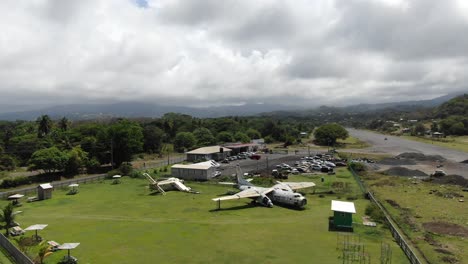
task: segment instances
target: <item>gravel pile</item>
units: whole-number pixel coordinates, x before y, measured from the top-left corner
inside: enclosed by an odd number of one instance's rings
[[[427,174],[419,170],[413,170],[403,167],[393,167],[383,172],[384,174],[394,176],[412,177],[415,176],[428,176]]]
[[[436,177],[431,177],[431,181],[434,183],[441,184],[445,184],[456,185],[464,187],[468,187],[468,180],[463,177],[464,176],[456,175],[446,175],[448,176]]]
[[[462,163],[468,164],[468,160],[464,160],[464,161],[459,162]]]
[[[439,155],[425,155],[421,153],[414,153],[406,152],[408,153],[403,153],[395,157],[397,158],[404,159],[408,159],[420,161],[445,161],[446,159]]]
[[[377,163],[384,165],[400,166],[405,165],[414,165],[417,163],[413,160],[408,159],[390,158],[386,158],[381,160]]]

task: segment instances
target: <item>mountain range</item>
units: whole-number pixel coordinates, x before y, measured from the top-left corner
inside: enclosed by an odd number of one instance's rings
[[[222,106],[201,108],[178,106],[168,106],[149,103],[133,102],[128,102],[101,104],[80,104],[60,105],[38,109],[29,109],[25,111],[17,111],[0,113],[0,120],[35,120],[38,116],[46,114],[55,119],[60,118],[64,116],[72,120],[89,119],[100,119],[114,117],[160,117],[166,113],[172,112],[191,115],[191,116],[203,118],[210,117],[235,116],[243,116],[263,114],[266,115],[273,115],[279,113],[308,113],[326,110],[356,112],[373,111],[388,108],[429,107],[435,107],[463,93],[459,92],[446,95],[428,100],[396,102],[390,103],[368,104],[361,104],[343,107],[327,107],[323,106],[318,108],[306,109],[300,107],[288,105],[266,104],[250,104],[230,106]]]

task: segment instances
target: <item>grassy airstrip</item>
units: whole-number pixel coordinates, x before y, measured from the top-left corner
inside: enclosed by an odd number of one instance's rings
[[[305,210],[297,210],[280,207],[268,208],[250,206],[249,200],[229,201],[223,202],[221,211],[215,211],[216,204],[210,199],[225,194],[233,187],[206,183],[187,183],[202,194],[192,194],[177,192],[168,192],[166,196],[149,194],[146,180],[142,179],[123,178],[121,184],[112,185],[110,181],[105,181],[80,185],[80,192],[76,195],[66,195],[67,190],[58,189],[54,191],[52,199],[33,203],[26,203],[21,207],[22,213],[17,220],[23,228],[33,224],[49,224],[46,229],[39,231],[39,235],[48,240],[54,240],[60,243],[69,242],[81,242],[80,246],[72,251],[72,255],[78,258],[80,263],[294,263],[341,263],[341,250],[337,250],[337,233],[328,231],[328,217],[332,214],[330,210],[330,201],[338,196],[343,200],[356,194],[357,189],[349,172],[341,168],[336,176],[326,176],[325,182],[321,184],[319,175],[289,177],[291,181],[311,180],[318,184],[315,195],[310,188],[305,190],[308,203]],[[374,228],[360,226],[361,218],[368,201],[360,198],[355,201],[358,213],[354,217],[356,224],[355,233],[360,235],[366,250],[371,256],[371,263],[379,263],[381,241],[388,243],[392,246],[392,263],[409,263],[397,245],[392,240],[389,231],[380,227]],[[350,183],[341,194],[330,194],[320,197],[318,193],[333,190],[334,182]],[[46,259],[46,263],[57,263],[67,252],[59,251]],[[7,201],[2,201],[0,206],[4,206]],[[30,231],[26,236],[34,235]]]

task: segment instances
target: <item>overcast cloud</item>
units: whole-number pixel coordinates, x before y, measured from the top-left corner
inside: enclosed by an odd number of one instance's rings
[[[135,100],[167,104],[202,106],[262,102],[307,106],[328,104],[332,105],[426,99],[457,91],[468,90],[468,1],[464,0],[257,0],[78,0],[1,0],[0,5],[0,104],[51,104],[109,102]]]

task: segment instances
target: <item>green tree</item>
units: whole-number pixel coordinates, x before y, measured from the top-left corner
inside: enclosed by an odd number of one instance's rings
[[[59,120],[58,125],[59,129],[62,131],[67,131],[70,125],[70,121],[65,117],[63,117],[63,118]]]
[[[75,147],[67,153],[68,159],[67,164],[66,162],[65,172],[70,175],[75,175],[79,173],[88,163],[88,155],[89,154],[84,151],[78,146],[79,147]]]
[[[154,125],[149,125],[145,127],[144,127],[143,131],[144,141],[143,147],[146,152],[153,153],[160,153],[162,146],[164,134],[164,131],[158,127]]]
[[[236,141],[240,141],[238,142],[246,143],[250,142],[250,139],[248,135],[242,132],[236,132],[234,135],[235,142]]]
[[[349,135],[347,130],[345,128],[338,124],[334,123],[330,123],[321,126],[314,131],[314,133],[315,139],[318,144],[331,146],[335,144],[337,139],[346,139]]]
[[[48,115],[43,115],[37,119],[38,129],[38,137],[41,138],[47,136],[52,130],[52,121]]]
[[[199,127],[201,128],[197,128],[193,133],[196,139],[197,145],[200,146],[207,146],[212,145],[216,143],[216,140],[210,130],[204,127]]]
[[[174,147],[176,151],[180,152],[184,152],[184,149],[189,149],[196,145],[196,139],[192,132],[178,132],[176,136],[174,142]]]
[[[423,124],[422,123],[418,123],[418,125],[417,123],[413,130],[413,135],[424,135],[426,130]]]
[[[120,120],[120,121],[110,126],[108,136],[110,137],[113,151],[113,161],[117,167],[124,162],[128,162],[131,161],[133,155],[137,153],[142,151],[143,147],[143,136],[142,127],[138,123],[127,120]]]
[[[437,132],[439,131],[439,127],[437,122],[432,122],[431,127],[431,131],[433,132]]]
[[[9,234],[9,229],[15,225],[15,215],[13,212],[14,207],[12,203],[10,203],[4,207],[0,215],[0,222],[2,222],[2,228],[5,229],[5,234],[8,238]]]
[[[37,151],[33,153],[31,158],[29,162],[29,170],[43,170],[46,174],[58,170],[63,170],[67,164],[68,158],[66,154],[55,147],[43,149]]]
[[[11,171],[15,169],[16,167],[16,163],[15,159],[11,156],[6,154],[0,154],[0,171]]]
[[[234,142],[234,138],[232,134],[231,133],[226,131],[221,131],[217,136],[217,141],[220,142],[224,143],[229,142]]]
[[[465,128],[463,123],[461,122],[455,122],[450,128],[450,133],[453,135],[464,135],[465,133]]]
[[[250,128],[248,129],[247,129],[246,133],[249,138],[254,139],[260,139],[261,137],[261,135],[259,131],[255,129],[251,128]]]

